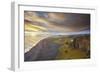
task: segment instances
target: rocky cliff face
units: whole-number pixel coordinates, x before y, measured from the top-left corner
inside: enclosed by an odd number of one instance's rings
[[[75,35],[67,36],[69,35],[65,36],[67,35],[63,36],[56,36],[58,35],[50,37],[44,39],[39,42],[33,47],[30,49],[32,50],[30,50],[24,54],[25,61],[35,61],[50,60],[56,60],[71,59],[83,59],[90,58],[90,35]]]

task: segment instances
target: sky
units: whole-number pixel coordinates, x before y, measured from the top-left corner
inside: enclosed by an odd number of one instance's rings
[[[75,13],[66,13],[52,12],[42,12],[36,11],[38,12],[34,11],[24,11],[24,15],[25,27],[25,31],[36,31],[45,32],[43,31],[48,32],[76,32],[85,31],[89,32],[90,30],[90,14]]]

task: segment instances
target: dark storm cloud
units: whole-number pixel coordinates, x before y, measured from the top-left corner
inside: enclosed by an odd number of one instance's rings
[[[52,14],[54,15],[49,16],[50,13],[48,12],[49,13],[45,12],[37,12],[38,15],[44,18],[48,18],[46,19],[52,22],[56,24],[53,24],[61,27],[68,27],[74,29],[80,29],[81,28],[83,30],[87,29],[85,30],[89,29],[90,29],[90,14],[86,14],[72,13],[57,13],[53,12]],[[62,15],[62,17],[60,16],[58,15]]]
[[[66,14],[66,16],[67,20],[62,24],[67,27],[67,26],[74,27],[78,27],[76,28],[80,27],[78,28],[83,27],[89,28],[90,26],[90,14],[75,14],[69,13],[71,14]]]

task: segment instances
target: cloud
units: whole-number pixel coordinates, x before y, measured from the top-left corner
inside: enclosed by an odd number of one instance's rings
[[[38,27],[40,27],[39,28],[35,28],[37,27],[33,27],[30,29],[37,29],[39,31],[46,31],[49,32],[47,31],[51,32],[56,31],[57,32],[61,32],[59,31],[64,32],[70,32],[79,31],[90,30],[90,14],[86,14],[72,13],[63,13],[49,12],[36,12],[32,11],[34,12],[30,11],[26,11],[24,12],[25,18],[24,17],[25,22],[25,26],[26,24],[30,24]],[[43,29],[38,29],[40,28],[41,28],[45,28]],[[47,29],[45,30],[44,29]]]

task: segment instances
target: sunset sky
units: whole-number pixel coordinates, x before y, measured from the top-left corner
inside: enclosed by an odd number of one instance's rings
[[[73,32],[86,31],[90,31],[90,14],[86,14],[72,13],[63,13],[49,12],[40,12],[24,11],[24,15],[25,27],[25,31],[36,31],[43,32],[41,31],[50,32]]]

